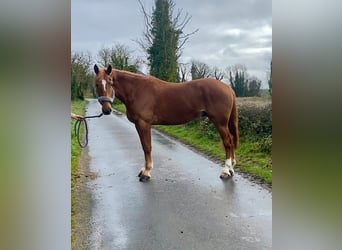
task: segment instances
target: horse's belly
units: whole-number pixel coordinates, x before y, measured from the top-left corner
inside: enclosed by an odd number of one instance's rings
[[[177,125],[184,124],[193,120],[200,117],[201,116],[201,112],[184,113],[180,112],[178,113],[168,112],[164,112],[166,113],[158,116],[156,116],[154,117],[153,122],[154,125]]]

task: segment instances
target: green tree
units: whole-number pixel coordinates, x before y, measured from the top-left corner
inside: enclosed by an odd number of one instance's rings
[[[93,77],[92,73],[90,73],[90,68],[92,61],[91,57],[89,53],[80,53],[74,52],[71,56],[71,99],[74,100],[80,99],[83,100],[85,95],[86,90],[87,91],[92,91]]]
[[[154,11],[152,15],[152,24],[153,26],[151,32],[153,39],[152,46],[148,48],[148,58],[150,65],[150,74],[164,80],[169,81],[175,82],[177,78],[178,67],[176,51],[177,46],[179,37],[179,31],[175,30],[172,25],[170,18],[170,8],[169,1],[165,0],[156,0],[155,4],[156,6]]]
[[[189,34],[184,34],[183,31],[184,28],[191,18],[187,13],[183,19],[182,16],[182,10],[180,10],[174,15],[174,9],[175,5],[172,0],[155,0],[155,4],[151,15],[148,14],[140,0],[139,1],[144,15],[145,23],[145,30],[143,33],[143,39],[137,41],[146,52],[150,68],[150,74],[164,80],[172,82],[179,81],[179,77],[178,60],[181,54],[183,47],[189,36],[198,31],[198,29]]]
[[[253,96],[259,96],[260,94],[261,80],[255,77],[250,77],[248,80],[248,82],[246,91],[245,95],[250,97]]]
[[[246,92],[248,81],[247,77],[246,68],[244,65],[235,65],[228,69],[229,75],[229,81],[231,86],[235,92],[236,96],[239,97],[245,97],[247,93]]]
[[[227,69],[229,77],[229,81],[237,97],[244,97],[259,96],[260,94],[261,80],[254,76],[250,77],[247,72],[246,66],[237,64]]]

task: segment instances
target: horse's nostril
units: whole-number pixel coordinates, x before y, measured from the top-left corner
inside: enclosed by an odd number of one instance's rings
[[[111,114],[111,108],[107,109],[103,109],[102,111],[104,115],[107,115]]]

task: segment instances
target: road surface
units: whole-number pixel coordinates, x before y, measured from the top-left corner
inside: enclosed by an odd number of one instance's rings
[[[177,249],[272,249],[272,193],[257,184],[253,183],[236,173],[232,179],[223,182],[219,177],[220,166],[191,150],[187,147],[167,137],[156,131],[152,132],[152,154],[154,162],[154,167],[152,171],[152,179],[146,183],[139,182],[137,175],[144,164],[144,158],[138,135],[133,124],[129,122],[124,115],[114,114],[95,119],[88,119],[89,137],[88,153],[89,157],[89,171],[96,173],[97,177],[87,183],[92,199],[91,205],[90,232],[87,242],[89,249],[144,249],[148,250]],[[86,115],[97,115],[101,109],[96,99],[90,99],[86,109]]]

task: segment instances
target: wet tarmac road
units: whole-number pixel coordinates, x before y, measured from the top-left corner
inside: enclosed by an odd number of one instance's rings
[[[144,162],[144,158],[137,132],[133,124],[123,115],[112,114],[88,121],[89,133],[89,170],[98,174],[97,178],[88,182],[88,186],[91,191],[93,200],[92,204],[91,233],[89,237],[89,249],[144,249],[148,250],[175,249],[272,249],[272,194],[268,191],[237,174],[231,180],[223,181],[219,178],[220,166],[156,131],[152,132],[152,154],[154,162],[154,168],[152,172],[152,179],[147,183],[139,182],[137,175]],[[86,115],[92,115],[100,113],[100,106],[96,100],[90,99],[87,108]]]

